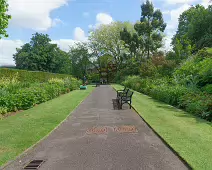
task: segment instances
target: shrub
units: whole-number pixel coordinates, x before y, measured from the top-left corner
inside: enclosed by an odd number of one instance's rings
[[[209,94],[212,94],[212,84],[208,84],[202,88],[202,90]]]
[[[1,114],[7,112],[29,109],[30,108],[37,104],[39,104],[59,96],[59,95],[67,93],[75,89],[79,88],[81,82],[74,78],[68,75],[62,75],[49,73],[37,72],[31,72],[15,70],[0,69],[0,76],[3,72],[7,72],[8,78],[4,75],[0,80],[0,98]],[[31,82],[30,78],[33,78],[34,82]],[[18,81],[19,78],[22,81]],[[23,75],[25,76],[23,79]]]
[[[179,104],[180,97],[187,93],[188,91],[189,90],[185,87],[179,85],[175,86],[171,86],[162,85],[158,86],[155,86],[152,90],[151,88],[150,95],[151,96],[156,99],[162,101],[171,105],[178,106]]]
[[[17,80],[20,82],[27,82],[31,83],[40,82],[47,82],[49,79],[54,78],[58,78],[63,79],[67,77],[72,78],[72,76],[71,75],[63,74],[58,74],[45,72],[33,71],[20,70],[14,69],[1,68],[0,71],[0,77],[6,77],[10,79],[11,79],[16,76],[17,76]]]
[[[180,101],[179,103],[180,107],[185,109],[188,112],[193,114],[198,115],[206,119],[211,121],[212,119],[212,95],[208,94],[204,92],[198,92],[194,93],[189,93],[180,97]]]
[[[211,84],[212,82],[212,55],[208,53],[204,50],[200,50],[197,55],[193,56],[192,56],[185,62],[174,72],[174,76],[178,82],[179,83],[183,85],[190,86],[197,86],[202,87],[206,85],[207,84]]]
[[[56,78],[52,78],[47,81],[51,84],[58,84],[56,85],[64,86],[64,80],[62,79]]]
[[[7,108],[5,107],[1,107],[0,105],[0,115],[3,115],[7,113]]]

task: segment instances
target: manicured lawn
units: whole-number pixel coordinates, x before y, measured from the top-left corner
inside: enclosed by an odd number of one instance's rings
[[[47,135],[65,119],[81,102],[83,100],[90,94],[93,89],[93,86],[88,86],[88,90],[76,90],[52,100],[20,113],[2,120],[0,120],[0,166],[4,164],[8,161],[13,159],[24,151]]]
[[[132,102],[134,107],[144,119],[144,120],[148,122],[151,126],[169,145],[195,169],[202,170],[212,170],[212,123],[206,121],[193,116],[175,108],[163,103],[156,101],[148,96],[142,94],[137,92],[135,92],[133,96]],[[123,89],[123,87],[119,85],[112,85],[116,89]]]

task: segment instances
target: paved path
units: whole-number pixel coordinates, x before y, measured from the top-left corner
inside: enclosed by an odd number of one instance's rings
[[[40,143],[32,150],[28,151],[26,155],[7,166],[5,169],[14,170],[21,170],[26,163],[33,159],[44,159],[47,161],[38,170],[147,170],[151,169],[172,170],[181,170],[188,169],[169,148],[162,143],[162,142],[133,110],[126,109],[122,110],[113,110],[112,99],[116,97],[115,91],[109,86],[102,86],[96,88],[92,94],[78,107],[66,121],[47,138]],[[99,134],[93,134],[95,131],[86,131],[94,126],[99,127],[108,127],[107,128],[96,132]],[[121,129],[126,132],[120,131],[116,131],[124,125],[136,126],[137,132],[134,128],[126,129]],[[118,127],[118,129],[114,129],[114,127]]]

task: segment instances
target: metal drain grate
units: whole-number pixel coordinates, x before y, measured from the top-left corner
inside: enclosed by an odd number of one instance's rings
[[[24,169],[29,169],[30,170],[37,169],[46,161],[42,160],[33,160],[25,166]]]

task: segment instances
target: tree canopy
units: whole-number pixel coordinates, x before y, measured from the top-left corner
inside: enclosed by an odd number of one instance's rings
[[[16,67],[20,69],[25,69],[35,71],[35,70],[40,71],[45,71],[59,73],[70,73],[71,69],[70,61],[69,56],[67,53],[59,49],[56,44],[49,43],[51,42],[51,40],[48,35],[44,34],[35,33],[31,39],[32,40],[28,43],[24,44],[21,48],[17,49],[16,55],[15,53],[14,55],[14,59],[16,63]]]
[[[186,51],[186,48],[190,45],[192,48],[192,53],[197,51],[205,47],[212,47],[212,19],[212,7],[211,5],[206,8],[204,6],[200,5],[195,5],[197,6],[192,7],[181,14],[179,18],[179,23],[178,28],[176,34],[173,38],[172,43],[174,47],[179,43],[181,43],[184,47],[185,48],[181,49]],[[185,55],[189,56],[189,53]]]
[[[6,0],[0,0],[0,39],[3,37],[8,37],[8,35],[6,31],[7,26],[8,28],[9,19],[11,19],[11,15],[9,15],[7,14],[8,10],[8,4]]]

